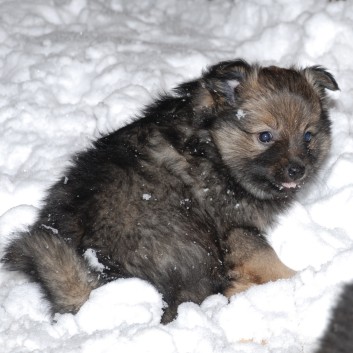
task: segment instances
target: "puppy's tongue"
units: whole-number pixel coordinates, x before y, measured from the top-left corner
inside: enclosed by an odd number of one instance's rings
[[[297,186],[298,185],[294,182],[291,182],[287,183],[282,183],[282,185],[283,187],[288,189],[292,188],[296,188]]]

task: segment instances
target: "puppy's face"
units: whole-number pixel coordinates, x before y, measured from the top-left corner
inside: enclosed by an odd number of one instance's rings
[[[298,71],[291,69],[248,67],[247,72],[242,80],[233,80],[229,83],[234,91],[234,102],[229,105],[223,103],[214,132],[215,141],[221,153],[222,158],[229,168],[236,181],[257,198],[263,199],[286,198],[294,196],[296,192],[316,174],[328,153],[330,146],[330,123],[327,115],[324,88],[339,89],[332,76],[320,68],[315,68]],[[328,80],[327,86],[320,85],[319,78]]]

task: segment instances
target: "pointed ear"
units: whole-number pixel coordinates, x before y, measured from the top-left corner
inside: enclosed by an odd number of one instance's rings
[[[207,80],[208,79],[231,80],[242,80],[249,71],[250,71],[251,67],[245,60],[241,59],[237,59],[232,61],[224,61],[209,67],[206,72],[203,73],[203,78]]]
[[[323,89],[328,89],[334,91],[339,90],[339,87],[335,79],[332,74],[327,71],[324,67],[320,66],[316,65],[318,66],[313,66],[306,68],[303,70],[304,74],[307,79],[313,86],[318,88],[322,90]]]
[[[245,80],[252,68],[246,61],[239,59],[238,60],[221,62],[208,68],[208,70],[204,72],[200,81],[203,88],[205,89],[203,93],[203,101],[200,101],[201,105],[205,107],[213,107],[218,108],[227,105],[233,105],[235,102],[237,86]]]

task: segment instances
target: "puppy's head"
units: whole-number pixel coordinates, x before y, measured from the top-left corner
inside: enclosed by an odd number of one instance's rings
[[[337,90],[338,86],[333,76],[324,69],[316,66],[303,69],[251,66],[245,62],[237,61],[221,63],[211,68],[204,76],[201,86],[206,87],[198,97],[196,103],[198,109],[211,109],[216,117],[213,129],[213,137],[223,159],[236,181],[257,198],[265,199],[286,198],[295,195],[296,191],[315,175],[328,153],[330,146],[330,122],[328,116],[325,89]]]

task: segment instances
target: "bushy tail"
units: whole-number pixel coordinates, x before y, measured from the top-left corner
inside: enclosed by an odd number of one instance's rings
[[[100,285],[97,275],[92,272],[82,257],[60,237],[55,235],[49,234],[39,228],[31,233],[23,233],[9,244],[5,250],[5,254],[2,260],[8,269],[15,270],[23,272],[40,284],[47,298],[52,304],[53,313],[77,312],[82,305],[88,298],[91,291]]]

